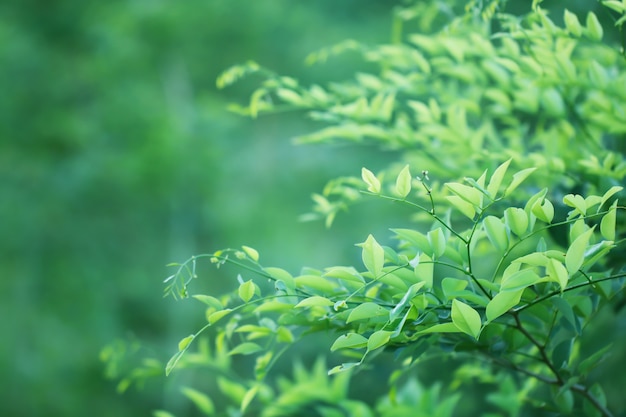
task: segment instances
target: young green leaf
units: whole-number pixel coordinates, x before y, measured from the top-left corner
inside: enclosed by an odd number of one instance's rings
[[[377,194],[381,193],[381,184],[379,179],[368,169],[363,167],[361,174],[363,180],[368,186],[368,191]]]
[[[616,236],[616,232],[615,228],[616,224],[616,210],[618,201],[616,199],[611,206],[607,214],[605,214],[601,221],[600,229],[602,236],[606,239],[610,241],[614,241]]]
[[[566,288],[569,280],[569,275],[567,270],[565,266],[560,262],[554,259],[549,259],[547,266],[547,272],[549,276],[553,281],[558,282],[563,292]]]
[[[356,245],[362,247],[362,260],[367,270],[377,277],[381,274],[384,264],[384,250],[380,244],[376,241],[374,237],[370,234],[364,243]]]
[[[410,193],[412,184],[411,185],[412,179],[411,174],[409,169],[409,165],[406,165],[400,172],[396,180],[396,192],[400,197],[404,198]]]
[[[539,282],[541,279],[534,270],[530,269],[523,269],[515,273],[505,279],[503,277],[501,284],[501,291],[513,291],[522,290],[526,288]]]
[[[391,331],[380,330],[373,333],[369,338],[367,344],[367,350],[372,351],[381,347],[385,345],[389,342],[391,335]]]
[[[195,335],[189,335],[181,340],[178,344],[178,350],[181,351],[185,351],[194,339],[195,337]]]
[[[338,373],[346,371],[360,365],[362,363],[360,362],[350,362],[348,363],[344,363],[335,367],[328,371],[328,375],[332,375]]]
[[[244,395],[240,405],[240,409],[241,413],[245,412],[249,405],[255,397],[258,391],[260,385],[258,383],[252,387],[248,390],[246,391],[245,395]]]
[[[217,310],[221,310],[224,308],[221,302],[216,298],[211,296],[198,294],[199,295],[193,295],[193,299],[194,298],[202,302],[207,305],[216,309]]]
[[[575,212],[578,212],[579,215],[583,216],[586,214],[587,208],[585,199],[581,196],[577,194],[576,195],[572,194],[567,194],[569,195],[564,196],[563,201],[566,205],[575,209]]]
[[[452,301],[451,316],[452,320],[459,330],[477,339],[480,333],[481,327],[481,318],[477,311],[470,306],[456,299]]]
[[[528,215],[523,209],[515,207],[510,207],[505,210],[504,215],[505,223],[511,230],[515,234],[520,237],[524,235],[528,230],[528,226],[529,222]]]
[[[437,227],[436,229],[429,231],[427,235],[428,240],[432,248],[433,258],[438,258],[444,254],[446,247],[446,239],[442,229]]]
[[[433,285],[434,269],[434,264],[431,258],[425,254],[421,254],[418,259],[419,259],[419,263],[414,267],[414,274],[418,281],[419,282],[424,282],[424,288],[431,289]]]
[[[455,196],[446,196],[446,199],[457,209],[464,215],[473,221],[475,214],[475,210],[474,206],[470,203],[463,199],[458,196],[454,195]]]
[[[613,186],[603,195],[597,211],[598,213],[602,209],[605,203],[615,194],[623,190],[623,186]]]
[[[245,342],[240,344],[234,348],[229,352],[229,355],[235,355],[239,354],[244,355],[249,355],[258,352],[262,350],[261,346],[255,343],[251,342]]]
[[[204,393],[188,387],[182,387],[181,390],[182,394],[192,401],[199,410],[206,415],[213,415],[215,412],[215,407],[211,399]]]
[[[331,352],[341,349],[347,348],[352,349],[362,348],[367,347],[368,339],[361,335],[357,333],[347,333],[349,334],[342,335],[338,337],[330,348]]]
[[[232,311],[231,309],[226,309],[218,311],[217,311],[209,315],[208,319],[209,323],[209,324],[213,325],[214,324]]]
[[[494,216],[487,216],[483,221],[483,226],[488,238],[491,243],[499,252],[503,252],[507,250],[509,245],[508,236],[505,225],[502,220]]]
[[[597,17],[593,12],[589,12],[586,19],[586,23],[587,33],[590,39],[597,41],[601,40],[603,36],[603,30],[602,26]]]
[[[462,199],[469,203],[475,207],[481,207],[482,203],[482,193],[478,189],[463,184],[457,183],[446,183],[445,186],[449,189],[455,194]]]
[[[595,226],[594,226],[576,238],[572,243],[568,249],[566,253],[565,260],[565,264],[568,272],[570,276],[576,273],[583,263],[584,259],[585,251],[588,245],[590,238],[593,233]]]
[[[241,299],[245,302],[247,302],[254,296],[256,287],[255,286],[254,282],[251,280],[247,280],[249,281],[244,282],[239,286],[238,290],[238,294]]]
[[[349,315],[345,323],[350,323],[357,320],[370,319],[377,317],[389,317],[389,311],[385,308],[375,303],[371,302],[366,302],[359,305],[352,310]]]
[[[580,37],[582,33],[582,27],[579,21],[577,16],[573,13],[566,9],[564,12],[564,20],[567,30],[575,37]]]
[[[487,321],[490,322],[501,316],[517,305],[520,301],[524,289],[520,289],[515,291],[503,291],[499,293],[491,300],[489,302],[486,308],[486,313]]]
[[[305,299],[299,302],[294,308],[300,308],[318,306],[333,306],[334,302],[324,297],[320,296],[313,296]]]
[[[526,179],[538,168],[528,168],[520,171],[514,174],[511,182],[506,189],[504,195],[505,197],[509,195]]]
[[[512,160],[513,159],[509,159],[497,167],[490,179],[487,188],[488,192],[492,198],[495,198],[500,187],[507,170]]]
[[[537,200],[531,208],[531,212],[540,220],[546,223],[550,223],[553,219],[554,215],[554,208],[551,202],[547,198],[542,200]]]
[[[259,253],[254,249],[250,247],[246,246],[242,246],[242,249],[246,254],[249,258],[256,262],[258,262],[259,258]]]

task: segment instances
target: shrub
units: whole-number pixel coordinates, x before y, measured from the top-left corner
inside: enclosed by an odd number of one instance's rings
[[[351,40],[310,55],[307,62],[325,61],[340,53],[355,52],[363,58],[365,70],[347,81],[307,86],[251,63],[227,69],[217,81],[222,88],[253,72],[263,78],[247,106],[232,109],[251,116],[286,109],[303,109],[324,127],[298,138],[299,143],[351,142],[399,152],[399,162],[379,171],[363,167],[360,177],[332,179],[322,192],[314,195],[315,209],[307,218],[325,218],[329,227],[339,212],[361,199],[379,199],[411,208],[414,228],[392,228],[391,245],[370,234],[359,245],[362,264],[314,269],[305,267],[297,274],[261,264],[259,252],[246,246],[193,257],[178,265],[166,282],[166,293],[178,298],[192,297],[205,304],[207,325],[183,339],[166,367],[167,375],[177,367],[210,366],[216,375],[213,395],[186,387],[183,391],[206,415],[441,416],[466,415],[566,415],[611,416],[619,407],[591,372],[612,350],[612,338],[604,337],[592,353],[581,348],[607,305],[619,310],[625,284],[623,210],[618,201],[626,171],[623,154],[626,129],[626,76],[624,56],[615,47],[602,41],[606,28],[590,10],[583,18],[562,9],[564,27],[555,24],[536,1],[527,15],[504,14],[505,2],[469,2],[465,11],[443,23],[434,18],[441,9],[455,14],[456,3],[424,2],[395,10],[392,43],[370,47]],[[206,258],[218,268],[228,264],[239,269],[237,289],[222,295],[189,294],[197,262]],[[333,363],[327,373],[321,358],[310,370],[296,363],[291,380],[281,372],[281,360],[291,348],[332,334],[328,346]],[[362,396],[350,390],[369,366],[387,369],[388,384],[378,383]],[[422,365],[452,357],[454,366],[447,377],[430,372],[434,384],[426,384],[414,376]],[[603,2],[618,15],[616,25],[621,29],[626,9],[620,2]],[[470,381],[479,382],[485,399],[473,399]],[[419,33],[402,34],[405,25],[420,29]]]

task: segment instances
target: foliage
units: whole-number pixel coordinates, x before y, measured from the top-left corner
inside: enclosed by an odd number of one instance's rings
[[[214,395],[188,389],[183,392],[207,415],[440,416],[461,415],[459,404],[468,401],[468,381],[479,380],[490,393],[474,406],[484,415],[567,415],[612,416],[619,408],[616,399],[608,397],[592,371],[612,353],[612,340],[606,337],[592,353],[581,347],[608,305],[619,309],[625,286],[623,205],[618,204],[626,171],[623,140],[626,133],[626,60],[615,46],[601,42],[607,29],[591,11],[583,19],[563,9],[563,27],[554,23],[536,1],[526,16],[506,14],[504,2],[469,2],[465,12],[440,27],[420,21],[419,26],[435,32],[402,34],[403,25],[446,5],[429,1],[396,10],[393,43],[376,47],[348,41],[309,56],[309,63],[352,51],[362,55],[366,69],[348,81],[304,87],[294,78],[277,75],[253,62],[227,70],[217,81],[222,88],[251,73],[264,77],[247,106],[233,106],[234,110],[251,116],[288,109],[303,109],[325,127],[296,139],[301,143],[353,142],[371,144],[400,153],[400,161],[382,169],[363,168],[359,177],[333,179],[315,199],[314,214],[332,224],[338,212],[363,199],[376,199],[409,208],[414,226],[392,228],[391,244],[383,244],[370,233],[359,245],[362,261],[356,265],[306,268],[295,275],[279,267],[262,265],[258,251],[250,247],[221,250],[172,265],[174,272],[166,281],[166,293],[178,298],[189,298],[198,260],[207,259],[217,267],[236,266],[238,286],[223,295],[192,294],[205,305],[206,326],[181,340],[177,352],[166,365],[166,373],[203,363],[219,370]],[[293,381],[279,375],[280,364],[291,348],[330,334],[328,349],[334,363],[326,375],[319,360],[310,373],[295,365]],[[448,356],[458,362],[450,377],[424,387],[415,375],[423,364]],[[372,392],[357,400],[349,388],[371,367],[385,366],[389,371],[387,386],[368,387]],[[602,2],[613,10],[624,12],[620,2]],[[214,406],[213,395],[220,396],[222,407]],[[623,17],[615,22],[621,31]],[[200,340],[198,354],[192,347]]]

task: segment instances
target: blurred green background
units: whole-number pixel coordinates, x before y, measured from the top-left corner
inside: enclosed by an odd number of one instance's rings
[[[166,361],[181,337],[195,330],[204,316],[200,305],[162,298],[163,280],[170,272],[164,265],[225,247],[253,246],[261,252],[263,264],[290,268],[348,263],[360,253],[352,244],[363,240],[369,226],[338,222],[331,235],[320,223],[300,223],[297,217],[310,209],[310,194],[321,189],[326,181],[338,175],[358,175],[361,166],[383,167],[386,162],[371,149],[294,147],[288,139],[311,128],[300,114],[279,114],[252,121],[225,111],[229,101],[245,101],[255,80],[219,92],[214,85],[218,74],[231,65],[252,59],[279,72],[305,81],[343,78],[350,70],[331,64],[308,67],[303,64],[307,53],[350,37],[366,42],[384,42],[389,38],[393,1],[217,0],[114,0],[105,2],[90,0],[25,0],[0,3],[0,219],[1,287],[0,314],[2,322],[0,416],[146,416],[153,408],[169,408],[167,389],[157,385],[118,396],[114,381],[106,381],[98,355],[102,347],[116,339],[133,337],[149,347],[148,354]],[[197,287],[217,291],[234,277],[207,269]]]

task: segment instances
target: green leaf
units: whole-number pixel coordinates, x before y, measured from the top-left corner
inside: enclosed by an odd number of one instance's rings
[[[615,194],[623,190],[623,186],[612,186],[602,197],[601,202],[598,208],[597,212],[601,212],[600,211],[606,202]]]
[[[359,305],[352,310],[349,315],[345,323],[350,323],[357,320],[369,319],[377,317],[389,316],[389,311],[385,308],[375,303],[371,302],[366,302]]]
[[[580,195],[568,194],[563,199],[564,204],[570,207],[572,207],[582,216],[586,215],[587,207],[586,202],[584,198]]]
[[[351,267],[345,267],[337,266],[327,268],[323,276],[342,280],[351,282],[362,283],[366,281],[364,279],[355,268]]]
[[[586,21],[587,33],[590,39],[597,41],[601,40],[603,36],[603,29],[597,17],[593,12],[589,12],[587,16]]]
[[[250,247],[246,246],[242,246],[242,249],[246,254],[249,258],[256,262],[258,262],[259,258],[259,253],[254,249]]]
[[[259,384],[256,384],[247,391],[246,392],[242,399],[240,407],[240,411],[243,413],[245,412],[249,405],[255,397],[257,393],[259,388]]]
[[[185,351],[194,339],[195,337],[195,335],[189,335],[181,340],[178,344],[178,348],[179,352],[181,351]]]
[[[487,216],[483,221],[483,225],[488,238],[491,243],[499,252],[503,252],[507,250],[509,245],[508,236],[505,225],[502,220],[494,216]]]
[[[182,387],[181,390],[182,394],[192,401],[197,408],[204,414],[209,416],[215,414],[215,408],[213,403],[211,399],[205,394],[192,388],[186,387]]]
[[[602,362],[602,361],[612,354],[613,343],[610,343],[594,353],[579,363],[578,368],[578,372],[584,375],[588,374],[592,369]]]
[[[454,323],[450,322],[451,323],[444,323],[435,325],[425,329],[419,332],[419,334],[442,333],[457,333],[461,331]]]
[[[480,191],[473,187],[458,183],[446,183],[445,186],[449,189],[455,194],[459,197],[472,205],[476,207],[481,207],[482,203],[482,195],[483,195]]]
[[[432,248],[433,258],[438,258],[444,254],[446,247],[446,240],[444,232],[441,228],[436,228],[436,229],[429,231],[427,235],[427,238]]]
[[[218,311],[217,311],[209,315],[208,319],[209,323],[209,324],[213,325],[214,324],[222,318],[227,315],[233,310],[231,309],[226,309]]]
[[[412,184],[412,177],[409,169],[409,165],[406,165],[400,172],[396,180],[396,192],[400,197],[404,198],[410,193]]]
[[[569,275],[567,270],[565,266],[560,262],[554,259],[549,259],[547,266],[547,272],[549,276],[553,281],[558,282],[563,292],[566,288],[569,280]]]
[[[564,12],[564,19],[565,25],[568,31],[575,37],[580,37],[582,33],[582,27],[576,15],[566,9]]]
[[[193,295],[193,299],[194,298],[202,302],[207,305],[216,309],[217,310],[221,310],[224,308],[221,302],[216,298],[211,296],[206,295],[202,295],[198,294],[200,295]]]
[[[329,280],[321,276],[315,275],[310,275],[302,275],[295,278],[294,279],[297,288],[307,287],[313,289],[322,293],[333,293],[337,287],[336,283]]]
[[[520,237],[524,235],[527,231],[529,222],[528,215],[523,209],[515,207],[510,207],[505,210],[504,215],[505,223],[511,230],[515,234]]]
[[[489,302],[486,308],[486,313],[487,321],[491,322],[504,314],[514,307],[520,302],[521,296],[524,290],[522,289],[515,291],[503,291],[499,293],[491,300]]]
[[[273,278],[277,281],[282,281],[287,289],[291,290],[295,290],[295,282],[293,276],[287,271],[283,269],[274,267],[266,267],[262,269]]]
[[[424,288],[431,289],[433,285],[434,269],[434,264],[429,256],[425,254],[421,254],[418,259],[419,259],[419,263],[414,268],[414,275],[420,282],[424,282]]]
[[[616,210],[618,201],[616,199],[611,206],[607,214],[603,216],[600,227],[601,235],[606,239],[610,241],[614,241],[616,236],[616,229],[615,231],[616,223]]]
[[[577,272],[583,264],[584,260],[585,251],[588,245],[590,238],[596,226],[594,226],[577,237],[567,250],[565,258],[565,264],[570,277]]]
[[[492,198],[495,198],[500,187],[507,170],[512,160],[513,159],[509,159],[497,167],[490,179],[487,188],[488,193],[490,194]]]
[[[551,202],[547,198],[542,200],[538,200],[532,205],[531,211],[538,219],[546,223],[550,223],[553,219],[554,215],[554,208]]]
[[[175,415],[169,412],[162,410],[154,410],[152,413],[152,417],[175,417]]]
[[[319,296],[313,296],[308,298],[304,299],[297,304],[294,308],[300,308],[316,306],[331,306],[335,303],[325,297]]]
[[[451,316],[453,322],[459,330],[477,339],[480,333],[481,327],[481,318],[477,311],[470,306],[456,299],[452,301]]]
[[[368,191],[373,192],[371,193],[379,194],[381,190],[381,185],[379,179],[370,171],[366,168],[362,168],[361,176],[363,180],[368,186]]]
[[[362,348],[366,347],[368,343],[368,339],[361,335],[356,333],[347,333],[349,334],[342,335],[337,338],[331,347],[329,351],[333,352],[339,349],[344,349],[346,348],[351,349],[355,349]]]
[[[473,221],[475,214],[475,209],[473,205],[458,196],[446,196],[446,199],[457,209],[464,215]]]
[[[503,277],[501,284],[501,291],[513,291],[522,290],[526,288],[539,282],[542,279],[531,269],[523,269],[515,273],[505,279]]]
[[[348,363],[344,363],[340,365],[335,367],[328,371],[328,375],[331,375],[349,370],[361,364],[361,362],[352,362]]]
[[[246,303],[254,296],[255,292],[255,285],[253,281],[251,280],[247,280],[249,281],[244,282],[239,286],[238,290],[238,294],[241,299]]]
[[[383,330],[380,330],[373,333],[370,336],[367,342],[367,350],[372,351],[381,347],[385,345],[389,342],[392,332]]]
[[[411,285],[402,298],[390,312],[389,315],[389,320],[392,321],[401,316],[404,309],[409,305],[411,300],[415,295],[425,284],[425,282],[418,282],[418,283]]]
[[[526,179],[538,168],[528,168],[520,171],[514,174],[511,182],[506,189],[504,195],[505,197],[509,195]]]
[[[462,291],[468,286],[468,281],[456,278],[447,277],[442,280],[441,285],[444,295],[448,300],[454,298],[458,293]]]
[[[380,244],[376,241],[374,237],[370,234],[364,243],[356,245],[362,247],[362,259],[364,264],[368,271],[372,273],[375,277],[379,277],[382,272],[384,264],[384,250]]]
[[[229,355],[235,355],[239,354],[244,355],[249,355],[258,352],[262,350],[261,346],[255,343],[251,342],[245,342],[240,344],[233,349],[229,352]]]

